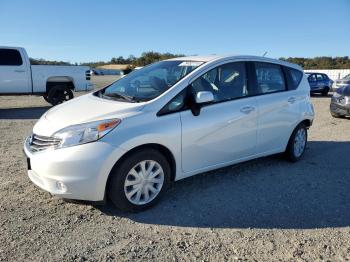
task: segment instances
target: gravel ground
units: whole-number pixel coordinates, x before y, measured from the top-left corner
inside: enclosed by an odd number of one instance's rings
[[[293,164],[285,161],[278,156],[274,156],[252,161],[196,176],[175,183],[160,203],[150,210],[136,214],[121,213],[110,204],[102,206],[68,202],[54,197],[32,185],[26,174],[26,165],[21,143],[30,132],[36,120],[50,107],[41,97],[30,96],[0,97],[0,227],[0,261],[122,261],[140,260],[149,261],[290,261],[350,261],[350,169],[349,165],[350,145],[350,119],[333,119],[329,113],[330,98],[313,97],[316,114],[314,124],[309,132],[309,141],[306,153],[300,162]],[[99,87],[112,79],[94,78]]]

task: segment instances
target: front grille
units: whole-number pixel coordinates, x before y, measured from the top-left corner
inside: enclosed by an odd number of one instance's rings
[[[32,152],[43,151],[41,150],[51,149],[56,147],[61,143],[61,139],[52,137],[41,136],[34,134],[33,134],[31,139],[29,142],[29,147]]]

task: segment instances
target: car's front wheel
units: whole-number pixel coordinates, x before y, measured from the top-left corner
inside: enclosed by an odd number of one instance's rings
[[[285,152],[287,159],[293,162],[297,161],[301,158],[305,151],[307,143],[307,130],[306,126],[302,123],[301,122],[294,130],[289,140],[287,148]]]
[[[122,210],[134,212],[141,211],[155,204],[164,193],[169,185],[170,181],[171,168],[166,158],[159,151],[152,149],[145,149],[130,155],[114,168],[111,174],[108,185],[108,195],[115,206]]]

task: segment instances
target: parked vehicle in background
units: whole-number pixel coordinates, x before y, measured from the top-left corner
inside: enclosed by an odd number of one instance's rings
[[[324,96],[327,96],[332,86],[333,82],[326,74],[322,73],[312,72],[313,73],[308,72],[307,74],[306,72],[307,77],[310,87],[310,92],[313,93],[320,93]]]
[[[330,107],[330,111],[332,116],[335,117],[341,117],[350,116],[350,85],[346,85],[348,86],[343,86],[336,89],[332,97]]]
[[[242,56],[196,56],[177,58],[159,62],[134,71],[108,86],[96,92],[88,94],[68,103],[60,105],[50,110],[35,124],[32,135],[27,138],[24,145],[28,166],[28,176],[37,185],[59,197],[95,201],[102,201],[108,195],[116,206],[124,210],[135,211],[142,210],[154,204],[165,192],[171,181],[179,180],[203,172],[264,156],[284,152],[288,159],[294,162],[302,158],[307,142],[307,130],[313,122],[314,112],[310,99],[310,88],[301,67],[282,61],[262,57]]]
[[[341,79],[337,80],[333,83],[332,89],[335,90],[339,88],[350,86],[350,74],[347,75]]]
[[[0,47],[0,95],[31,94],[42,95],[46,101],[54,105],[56,105],[73,98],[73,91],[87,91],[93,89],[93,85],[90,81],[91,72],[88,66],[67,66],[45,65],[31,65],[29,58],[24,48],[16,47]]]

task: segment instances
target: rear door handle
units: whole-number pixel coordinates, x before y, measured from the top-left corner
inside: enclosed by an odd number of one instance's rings
[[[240,107],[240,111],[243,113],[248,114],[255,110],[255,107],[251,106],[245,106],[241,108]]]
[[[296,102],[296,98],[294,97],[290,97],[289,99],[288,97],[288,102],[291,103],[292,103]]]

